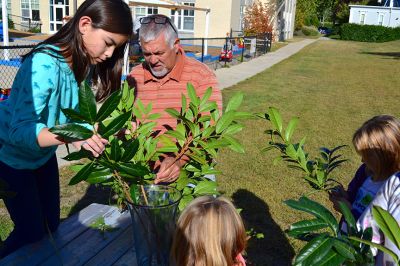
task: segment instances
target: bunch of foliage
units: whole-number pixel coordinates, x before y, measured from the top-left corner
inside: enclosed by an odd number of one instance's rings
[[[267,3],[263,3],[259,0],[255,0],[250,6],[246,8],[244,19],[244,31],[245,35],[251,35],[264,34],[268,32],[273,32],[273,19],[276,7],[276,1],[270,1]]]
[[[342,40],[347,40],[367,42],[384,42],[396,40],[400,40],[400,27],[394,28],[375,25],[363,25],[348,23],[341,25],[339,34]]]
[[[318,36],[319,34],[319,33],[318,29],[314,26],[303,26],[301,29],[302,33],[306,36]]]
[[[165,134],[155,137],[152,130],[156,124],[153,120],[157,119],[160,115],[151,113],[152,108],[151,104],[145,107],[139,99],[134,100],[134,91],[125,83],[122,90],[115,92],[106,100],[97,112],[95,98],[90,87],[86,84],[82,84],[79,93],[79,112],[68,108],[61,111],[75,123],[52,127],[50,131],[67,141],[72,141],[88,139],[94,134],[98,134],[104,138],[108,139],[109,143],[104,152],[97,158],[93,157],[89,151],[83,149],[69,154],[65,159],[72,161],[86,158],[86,163],[73,167],[78,171],[70,181],[70,185],[83,181],[110,186],[118,197],[118,204],[122,207],[127,203],[134,204],[142,193],[143,185],[153,182],[155,175],[152,171],[152,167],[162,154],[169,153],[178,161],[184,156],[189,158],[189,162],[184,165],[176,182],[172,184],[184,194],[179,206],[180,210],[195,197],[207,194],[217,194],[215,182],[204,177],[205,175],[218,173],[214,168],[218,148],[228,147],[237,152],[244,152],[242,146],[233,136],[244,128],[237,120],[249,114],[236,111],[243,100],[243,94],[236,94],[226,106],[225,113],[221,115],[216,103],[209,101],[213,89],[208,89],[202,98],[198,97],[192,85],[188,84],[187,91],[190,101],[182,94],[182,107],[180,111],[173,109],[165,110],[179,121],[175,130],[168,130]],[[132,127],[133,118],[139,121],[137,128]],[[130,134],[118,134],[122,129],[127,129]],[[81,124],[86,123],[90,125],[92,130]]]
[[[289,168],[301,170],[304,174],[303,178],[316,190],[328,191],[336,185],[337,181],[329,175],[333,172],[332,171],[342,164],[347,159],[341,159],[342,155],[336,153],[345,146],[344,145],[338,146],[332,149],[321,147],[319,156],[312,160],[309,158],[309,154],[304,150],[305,138],[303,138],[297,143],[292,142],[292,137],[298,122],[298,117],[291,118],[285,130],[281,115],[276,108],[270,107],[265,114],[259,114],[258,116],[269,121],[272,128],[266,131],[270,138],[268,145],[264,150],[268,151],[273,149],[279,151],[279,155],[274,162],[283,161],[287,162]]]
[[[318,21],[317,12],[318,1],[316,0],[298,0],[296,3],[295,25],[295,29],[300,30],[304,25],[309,26],[313,25],[315,26],[319,26],[310,23],[315,23],[316,20]],[[316,17],[317,19],[315,20]]]
[[[320,204],[305,197],[301,197],[298,201],[292,200],[285,201],[285,204],[294,209],[309,213],[315,217],[312,219],[299,221],[293,224],[287,232],[289,236],[309,242],[300,251],[295,258],[294,265],[302,265],[317,266],[329,265],[333,266],[340,265],[374,265],[374,259],[370,247],[374,247],[392,256],[399,266],[399,259],[394,252],[381,245],[371,242],[373,229],[369,228],[364,231],[357,229],[356,222],[349,208],[343,203],[339,203],[345,221],[347,225],[347,232],[340,231],[340,225],[331,212]],[[373,206],[373,216],[380,228],[389,239],[399,247],[400,245],[400,227],[392,216],[386,211],[379,207]]]

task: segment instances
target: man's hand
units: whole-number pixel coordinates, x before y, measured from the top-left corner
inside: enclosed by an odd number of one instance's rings
[[[157,184],[162,182],[163,183],[169,183],[173,182],[179,177],[180,171],[182,165],[179,161],[175,161],[175,158],[171,157],[166,157],[162,162],[158,161],[155,166],[157,168],[159,165],[159,170],[156,176],[154,183]]]

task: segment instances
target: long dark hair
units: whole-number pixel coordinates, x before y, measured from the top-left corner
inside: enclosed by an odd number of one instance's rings
[[[49,54],[53,56],[59,55],[67,59],[71,66],[77,82],[79,84],[87,77],[91,63],[90,59],[85,50],[79,28],[79,22],[82,16],[86,16],[90,17],[92,21],[92,28],[101,29],[109,32],[128,36],[128,41],[132,34],[133,22],[129,6],[121,0],[85,0],[70,21],[66,24],[55,34],[39,44],[30,52],[25,57],[39,51],[52,50]],[[126,45],[122,45],[114,50],[112,57],[101,63],[94,66],[93,73],[91,79],[94,84],[97,84],[97,90],[96,99],[99,101],[103,100],[111,93],[120,88],[124,52]],[[55,45],[61,48],[60,52],[45,45],[47,44]]]

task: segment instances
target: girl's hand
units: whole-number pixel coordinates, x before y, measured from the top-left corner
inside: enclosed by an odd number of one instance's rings
[[[351,205],[349,201],[348,202],[348,197],[347,193],[342,186],[338,186],[333,189],[329,191],[329,198],[332,203],[333,203],[333,207],[336,211],[341,212],[339,205],[339,202],[344,202],[351,210]]]
[[[98,135],[93,135],[92,137],[86,140],[82,141],[80,141],[72,142],[73,146],[78,150],[80,150],[83,148],[86,150],[91,151],[94,157],[98,157],[105,149],[105,145],[108,145],[108,141],[107,140],[102,138]]]

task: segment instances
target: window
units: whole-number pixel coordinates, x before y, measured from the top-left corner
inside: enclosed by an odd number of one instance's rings
[[[135,7],[135,13],[134,11],[135,17],[133,17],[137,20],[142,17],[148,16],[149,15],[158,14],[158,8],[156,7],[148,7],[139,6]]]
[[[194,17],[195,13],[194,10],[183,10],[175,11],[177,10],[171,10],[171,19],[174,23],[176,21],[175,18],[177,15],[178,25],[175,26],[177,26],[178,30],[189,31],[193,31],[194,29]],[[191,2],[184,2],[183,5],[185,5],[193,7],[195,6],[195,3]]]
[[[11,1],[9,1],[11,0],[7,1],[7,11],[9,18],[11,18],[10,15],[12,14],[11,11]],[[0,0],[0,18],[2,18],[2,0]]]
[[[40,21],[40,17],[39,0],[21,0],[21,11],[22,21],[29,21],[29,19],[36,22]]]
[[[361,13],[360,16],[360,24],[363,25],[365,24],[365,16],[366,14],[365,13]]]
[[[383,25],[384,15],[385,14],[379,13],[378,14],[378,25],[382,25],[381,26]]]

